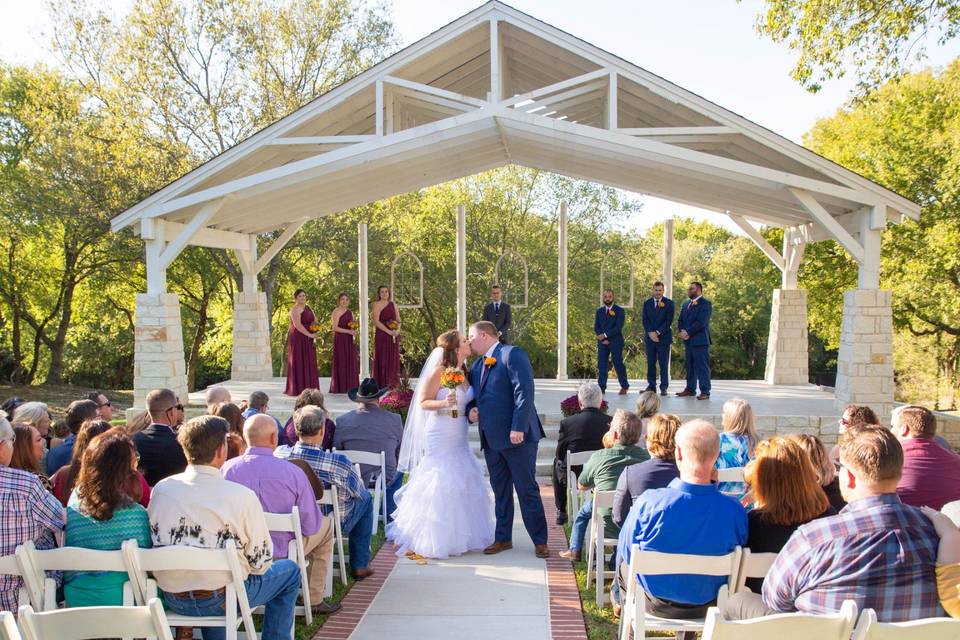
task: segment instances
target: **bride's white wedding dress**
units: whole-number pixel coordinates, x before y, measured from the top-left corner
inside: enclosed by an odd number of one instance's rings
[[[448,412],[426,411],[423,455],[407,482],[396,494],[397,508],[393,515],[394,519],[386,528],[386,536],[398,546],[398,556],[411,551],[428,558],[444,558],[483,549],[493,542],[495,522],[489,484],[483,475],[481,464],[472,452],[468,440],[468,422],[466,418],[466,405],[473,397],[472,389],[457,389],[459,417],[455,418]],[[443,401],[452,391],[441,387],[435,399]]]

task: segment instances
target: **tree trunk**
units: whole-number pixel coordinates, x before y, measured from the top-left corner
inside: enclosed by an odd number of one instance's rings
[[[187,380],[188,390],[192,392],[196,387],[196,373],[199,357],[199,352],[206,333],[206,325],[208,318],[208,307],[210,299],[210,294],[205,290],[197,312],[198,313],[197,324],[189,354],[187,368]]]

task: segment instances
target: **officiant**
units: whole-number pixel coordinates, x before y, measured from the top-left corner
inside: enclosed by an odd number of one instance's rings
[[[512,323],[512,313],[510,305],[506,302],[502,300],[503,293],[500,285],[494,285],[490,291],[490,302],[488,302],[483,311],[482,320],[490,322],[495,325],[498,333],[500,343],[504,344],[508,344],[508,332]]]

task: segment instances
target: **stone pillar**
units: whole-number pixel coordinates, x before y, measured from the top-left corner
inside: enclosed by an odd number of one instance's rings
[[[870,289],[859,289],[844,292],[843,316],[836,385],[836,402],[838,410],[851,403],[868,405],[885,420],[893,407],[894,395],[894,377],[892,347],[893,332],[892,321],[892,295],[890,290]]]
[[[772,385],[803,385],[809,382],[808,348],[807,291],[802,289],[774,289],[773,294],[765,373],[765,381]]]
[[[253,291],[253,293],[239,292],[235,294],[233,313],[233,341],[231,379],[237,381],[264,381],[273,378],[273,372],[266,296],[264,292]]]
[[[173,390],[184,403],[187,399],[187,381],[179,300],[177,294],[160,293],[156,294],[140,294],[136,295],[134,370],[134,408],[144,408],[146,395],[152,390],[158,388],[168,388]]]

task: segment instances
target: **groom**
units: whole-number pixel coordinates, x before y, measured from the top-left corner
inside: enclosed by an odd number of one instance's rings
[[[513,492],[515,488],[519,501],[524,525],[534,544],[536,557],[548,558],[546,519],[536,478],[536,468],[538,441],[545,436],[534,403],[534,383],[532,369],[527,355],[519,347],[500,344],[495,324],[481,320],[470,327],[469,342],[472,352],[478,357],[471,367],[470,382],[475,395],[468,416],[471,423],[479,421],[481,442],[495,499],[496,527],[494,543],[484,550],[484,554],[495,554],[512,548],[512,535],[514,512]]]

